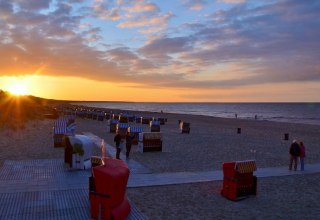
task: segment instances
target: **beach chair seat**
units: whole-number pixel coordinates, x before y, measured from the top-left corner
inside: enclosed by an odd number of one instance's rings
[[[116,113],[113,113],[112,115],[112,119],[119,120],[120,118],[120,114]]]
[[[128,129],[133,136],[132,143],[133,145],[137,145],[139,140],[139,133],[142,133],[144,130],[142,126],[130,126]]]
[[[135,122],[136,118],[135,115],[128,115],[129,122]]]
[[[97,120],[98,116],[98,112],[94,111],[92,113],[92,118],[93,120]]]
[[[92,177],[90,177],[91,184],[89,193],[90,205],[90,214],[92,219],[126,219],[129,214],[131,210],[131,206],[125,194],[128,180],[130,172],[128,167],[123,161],[111,158],[108,158],[106,162],[101,166],[97,166],[92,168]]]
[[[189,135],[190,131],[190,123],[185,122],[178,120],[180,121],[179,124],[181,132],[182,133],[188,133]]]
[[[156,120],[160,122],[160,125],[165,125],[166,119],[164,118],[159,118]]]
[[[143,116],[141,120],[141,123],[144,124],[148,124],[148,126],[153,119],[153,117],[149,116]]]
[[[140,116],[136,116],[136,120],[135,118],[136,123],[140,123],[141,125],[142,121],[142,117]]]
[[[158,151],[162,151],[162,133],[160,132],[141,132],[143,133],[139,133],[139,139],[138,150],[141,152],[149,152]]]
[[[103,111],[99,111],[95,114],[97,114],[97,120],[100,121],[104,121],[105,117],[105,113]]]
[[[57,119],[54,124],[53,131],[54,147],[63,147],[65,146],[64,141],[65,136],[67,133],[67,119],[63,117]]]
[[[150,121],[150,131],[153,132],[160,132],[160,121]]]
[[[119,120],[113,119],[110,120],[110,126],[109,124],[110,128],[110,133],[115,133],[117,129],[117,125],[119,122]]]
[[[125,138],[125,136],[128,130],[129,126],[129,124],[127,123],[118,123],[116,127],[117,132],[120,134],[121,138]]]
[[[75,116],[73,115],[67,115],[57,119],[54,123],[53,131],[54,147],[65,147],[65,136],[68,135],[74,135],[75,133],[76,125],[75,120]]]
[[[111,118],[111,117],[110,113],[105,113],[105,118],[106,120],[110,120]]]
[[[65,163],[69,164],[71,168],[78,169],[86,169],[91,168],[91,161],[92,151],[94,144],[91,138],[87,136],[83,135],[72,135],[74,136],[67,135],[65,138],[65,155],[64,157]],[[75,152],[75,148],[74,148],[76,143],[81,144],[82,151],[81,155],[79,152]]]
[[[120,114],[119,118],[119,122],[122,123],[129,123],[129,119],[127,114],[123,113],[121,114]]]
[[[223,187],[221,191],[221,195],[231,200],[235,201],[240,200],[252,195],[256,195],[257,183],[257,178],[253,175],[253,171],[257,170],[256,166],[256,162],[253,160],[248,160],[246,161],[241,161],[229,162],[223,163],[223,172],[224,176],[223,181]]]

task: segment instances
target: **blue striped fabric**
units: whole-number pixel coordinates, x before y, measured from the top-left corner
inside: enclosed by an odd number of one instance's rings
[[[115,119],[111,119],[110,122],[110,124],[118,124],[119,122],[119,120]]]
[[[70,127],[68,130],[68,124],[70,120],[74,120],[75,117],[71,115],[67,115],[67,116],[62,117],[58,119],[54,122],[54,134],[67,134],[69,130],[75,130],[75,125],[74,123],[70,124],[69,123]]]
[[[133,133],[139,133],[143,132],[143,127],[130,127],[130,132]]]
[[[119,123],[118,126],[118,128],[128,128],[129,126],[129,124],[127,123]]]
[[[160,121],[152,121],[151,120],[150,125],[160,125]]]
[[[54,130],[54,134],[66,134],[67,132],[67,127],[55,127]]]

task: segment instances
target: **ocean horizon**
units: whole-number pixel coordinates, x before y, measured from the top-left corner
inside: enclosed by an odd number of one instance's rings
[[[308,124],[320,125],[320,103],[317,102],[313,103],[301,103],[303,102],[295,103],[253,103],[229,103],[197,102],[181,102],[177,103],[167,102],[126,102],[118,101],[120,102],[108,101],[86,101],[84,102],[72,102],[71,104],[96,108],[103,108],[112,110],[133,111],[143,111],[161,113],[159,112],[170,113],[197,115],[209,116],[225,118],[229,118],[252,119],[285,122]]]

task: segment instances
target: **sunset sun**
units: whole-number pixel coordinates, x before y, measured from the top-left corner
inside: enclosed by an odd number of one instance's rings
[[[13,94],[14,95],[26,95],[27,93],[27,89],[26,85],[25,85],[21,83],[16,83],[18,84],[14,84],[9,88],[9,92]]]

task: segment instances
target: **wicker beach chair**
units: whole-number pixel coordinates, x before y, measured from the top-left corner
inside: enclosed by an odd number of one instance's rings
[[[139,133],[142,133],[144,130],[142,126],[130,126],[128,129],[133,136],[134,137],[132,141],[133,146],[134,145],[137,145],[139,140]]]
[[[188,133],[189,135],[190,131],[190,123],[185,122],[181,121],[180,120],[179,128],[180,126],[181,133]]]
[[[162,133],[160,132],[141,132],[143,133],[139,133],[139,139],[138,150],[141,152],[147,152],[158,151],[162,151]]]
[[[73,115],[67,115],[57,119],[54,123],[53,131],[54,147],[64,147],[65,145],[64,139],[66,135],[74,135],[75,133],[76,125],[75,120],[75,116]]]
[[[141,123],[144,124],[148,124],[149,126],[150,123],[154,118],[150,116],[143,116],[141,120]]]
[[[119,120],[113,119],[111,119],[110,122],[109,126],[110,124],[110,133],[115,133],[117,129],[117,125],[119,122]]]
[[[121,138],[125,138],[125,136],[128,130],[129,126],[129,124],[127,123],[118,123],[117,126],[117,132],[120,134]]]
[[[150,121],[150,131],[153,132],[160,132],[160,121]]]

